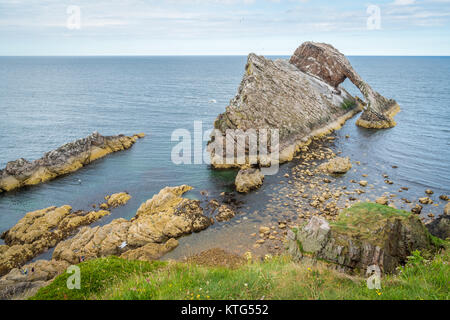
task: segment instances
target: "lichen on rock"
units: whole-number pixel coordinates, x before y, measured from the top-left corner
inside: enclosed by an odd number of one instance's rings
[[[51,180],[59,176],[76,171],[88,164],[111,153],[127,149],[131,147],[136,141],[136,140],[146,135],[140,134],[129,136],[120,135],[114,136],[102,136],[97,131],[85,138],[68,143],[55,150],[48,152],[41,158],[31,162],[22,158],[7,163],[6,167],[0,171],[0,191],[9,191],[26,186],[35,185]]]

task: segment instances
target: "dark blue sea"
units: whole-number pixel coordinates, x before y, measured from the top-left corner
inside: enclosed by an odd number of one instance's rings
[[[46,152],[96,131],[104,135],[129,134],[144,132],[148,135],[128,150],[110,155],[74,173],[43,184],[0,195],[0,232],[10,229],[26,212],[51,206],[69,204],[75,209],[89,209],[93,203],[101,203],[105,195],[123,191],[129,192],[133,198],[126,206],[117,209],[98,223],[103,224],[119,217],[132,218],[141,203],[150,198],[163,187],[188,184],[196,188],[188,196],[196,198],[201,190],[207,190],[212,198],[222,192],[231,190],[235,171],[212,171],[207,164],[177,166],[171,162],[171,150],[177,143],[170,140],[174,129],[184,128],[193,132],[193,121],[203,121],[204,130],[210,129],[216,116],[224,111],[230,99],[234,97],[243,74],[246,61],[246,56],[191,56],[187,57],[0,57],[0,168],[4,168],[7,162],[20,158],[31,160],[39,158]],[[401,186],[409,186],[408,197],[414,199],[425,196],[424,189],[433,189],[435,205],[427,207],[423,214],[441,214],[445,203],[438,198],[440,194],[450,194],[450,57],[350,57],[351,64],[363,78],[384,96],[396,99],[402,110],[395,118],[398,124],[394,129],[376,131],[358,128],[355,123],[358,116],[351,120],[338,132],[333,148],[355,161],[361,161],[361,170],[369,174],[369,182],[377,186],[369,197],[375,198],[385,191],[395,192]],[[178,257],[210,247],[243,248],[246,237],[262,222],[278,219],[264,210],[265,198],[274,192],[277,177],[269,177],[260,190],[242,198],[245,218],[241,217],[182,239],[181,244],[169,257]],[[382,183],[384,172],[396,183],[392,186]],[[361,95],[347,80],[344,85],[351,93]],[[362,173],[351,171],[344,179],[356,178]],[[280,169],[280,175],[290,167],[289,163]]]

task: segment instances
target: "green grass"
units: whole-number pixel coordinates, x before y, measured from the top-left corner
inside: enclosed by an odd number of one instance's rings
[[[116,282],[120,281],[135,274],[145,274],[156,270],[166,265],[166,263],[157,261],[155,262],[131,261],[126,260],[113,256],[109,257],[92,260],[79,264],[81,277],[81,289],[75,289],[71,290],[67,288],[67,279],[72,275],[68,273],[64,273],[59,276],[48,286],[40,289],[35,296],[30,299],[38,300],[65,300],[63,299],[74,300],[87,299],[92,295],[105,290]]]
[[[369,290],[366,285],[366,279],[339,273],[331,269],[324,262],[308,263],[295,263],[285,256],[276,257],[263,262],[251,262],[235,269],[230,269],[219,267],[207,267],[183,263],[172,262],[165,264],[150,262],[140,262],[126,261],[114,257],[89,261],[81,264],[82,276],[82,290],[66,290],[66,275],[61,275],[49,286],[40,290],[33,299],[180,299],[184,300],[213,299],[362,299],[449,299],[449,280],[450,274],[448,251],[442,251],[431,260],[426,260],[416,251],[405,267],[400,268],[398,275],[389,275],[381,278],[382,290]]]
[[[356,105],[356,101],[353,99],[344,99],[344,100],[341,104],[341,108],[345,110],[349,110],[355,107]]]

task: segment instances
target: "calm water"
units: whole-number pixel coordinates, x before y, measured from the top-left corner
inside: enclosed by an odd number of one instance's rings
[[[137,142],[130,150],[110,155],[74,173],[42,185],[0,195],[0,232],[12,227],[26,212],[56,205],[70,204],[76,209],[88,209],[91,204],[100,203],[105,195],[126,190],[134,197],[127,205],[118,209],[99,223],[106,223],[117,217],[132,218],[141,203],[167,185],[190,184],[196,188],[190,197],[197,197],[200,190],[208,189],[212,196],[229,189],[235,173],[211,171],[207,165],[176,166],[170,160],[171,149],[177,142],[171,142],[172,130],[186,128],[192,132],[194,119],[203,121],[204,129],[211,128],[214,120],[235,94],[243,73],[246,57],[0,57],[0,168],[4,167],[7,162],[22,157],[31,160],[41,157],[43,153],[98,130],[103,135],[147,133],[147,137]],[[354,125],[356,118],[351,120],[339,131],[333,148],[361,162],[370,182],[379,185],[380,193],[389,187],[379,183],[381,173],[388,173],[396,183],[393,190],[401,185],[410,187],[409,196],[417,199],[427,187],[433,189],[439,206],[430,208],[429,212],[442,213],[443,202],[438,200],[438,195],[450,192],[450,57],[350,57],[352,64],[362,77],[383,95],[397,100],[403,111],[396,116],[398,126],[390,130],[376,131],[361,129]],[[253,209],[262,207],[263,197],[273,191],[276,177],[269,177],[261,190],[244,198],[245,207],[250,214],[247,219],[214,226],[205,232],[184,238],[179,248],[169,255],[176,257],[201,248],[216,246],[229,247],[230,234],[248,233],[258,221],[276,219],[261,210],[255,213]],[[348,83],[344,84],[353,94],[359,93]],[[284,165],[280,174],[289,169],[289,165]],[[351,139],[343,138],[348,133]],[[353,177],[351,172],[346,179]]]

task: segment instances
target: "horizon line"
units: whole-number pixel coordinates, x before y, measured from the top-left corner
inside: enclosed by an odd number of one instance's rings
[[[0,58],[7,57],[203,57],[209,57],[213,56],[222,57],[244,57],[249,55],[250,53],[246,54],[106,54],[78,55],[0,55]],[[375,55],[353,54],[347,54],[344,56],[363,57],[450,57],[450,55],[438,55],[440,54],[432,55],[418,55],[414,54],[402,55],[388,55],[390,54],[382,55]],[[270,56],[285,56],[289,57],[292,54],[259,54],[257,55]]]

